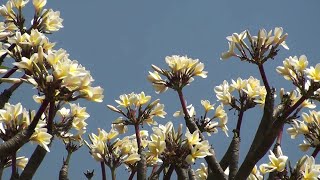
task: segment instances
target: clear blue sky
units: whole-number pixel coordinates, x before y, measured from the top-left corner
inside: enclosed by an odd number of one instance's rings
[[[247,78],[251,75],[259,78],[257,68],[251,64],[241,63],[236,59],[225,61],[219,61],[220,54],[228,49],[226,36],[248,29],[255,35],[259,28],[273,29],[279,25],[289,34],[287,41],[290,51],[281,49],[275,61],[269,62],[266,69],[271,84],[278,89],[285,87],[288,91],[294,87],[275,72],[275,67],[282,64],[282,60],[288,56],[306,54],[310,64],[314,65],[319,62],[320,58],[319,44],[320,40],[319,10],[320,2],[316,0],[304,1],[292,0],[246,1],[213,1],[209,0],[193,1],[189,0],[181,1],[164,0],[160,1],[145,0],[141,1],[107,1],[97,0],[93,1],[49,1],[46,7],[61,11],[64,28],[50,36],[50,40],[58,43],[58,47],[66,49],[69,53],[71,59],[76,59],[87,68],[95,79],[95,85],[101,85],[105,90],[105,98],[103,103],[95,103],[81,102],[92,116],[86,121],[89,123],[87,133],[96,132],[98,127],[109,130],[111,122],[119,116],[106,108],[106,104],[115,104],[114,100],[121,94],[126,93],[143,91],[154,99],[159,98],[166,104],[167,118],[158,120],[159,123],[165,123],[172,120],[177,124],[184,121],[172,117],[173,112],[180,109],[177,96],[174,92],[170,91],[156,96],[151,84],[145,79],[152,63],[165,68],[164,56],[178,54],[200,59],[205,65],[205,69],[209,71],[207,79],[198,78],[189,86],[185,88],[185,95],[188,102],[196,106],[197,112],[201,112],[200,99],[208,99],[212,102],[217,101],[212,89],[225,79],[229,81],[238,77]],[[55,141],[51,148],[52,152],[48,154],[34,179],[57,179],[63,158],[66,154],[61,142]],[[94,179],[100,179],[100,166],[90,157],[87,147],[83,147],[72,156],[69,173],[71,179],[85,179],[82,172],[88,169],[95,169],[96,175]],[[259,107],[245,114],[242,133],[241,150],[242,160],[247,150],[260,119],[261,111]],[[219,160],[232,139],[220,132],[210,140],[216,151]],[[283,151],[294,164],[301,154],[296,146],[303,141],[293,141],[286,135],[286,142],[283,146]],[[15,96],[13,101],[21,101],[27,108],[38,109],[31,106],[33,91],[30,91],[30,96],[26,96],[25,91],[20,91]],[[236,117],[230,111],[228,128],[232,130],[235,126]],[[118,174],[118,179],[126,179],[129,174],[122,169]],[[26,153],[31,153],[35,145],[25,149]],[[31,13],[31,2],[26,9]],[[26,98],[31,102],[25,102]]]

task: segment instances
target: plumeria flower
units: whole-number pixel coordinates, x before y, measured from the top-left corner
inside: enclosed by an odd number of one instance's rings
[[[200,143],[201,140],[199,136],[199,132],[197,131],[195,131],[191,134],[187,128],[187,130],[185,136],[186,136],[188,145],[191,147],[192,146]]]
[[[263,176],[261,175],[259,170],[258,169],[256,165],[255,165],[250,174],[248,178],[246,179],[249,180],[263,180]]]
[[[166,144],[164,140],[160,140],[162,139],[158,136],[157,138],[151,140],[153,141],[149,142],[148,147],[149,151],[148,154],[154,156],[154,157],[158,157],[163,151],[164,153],[165,147],[166,149]]]
[[[164,104],[159,104],[159,103],[151,110],[150,115],[153,116],[157,116],[163,118],[165,118],[163,117],[167,114],[164,110]]]
[[[230,49],[226,52],[224,52],[221,54],[221,58],[219,59],[224,60],[228,59],[233,56],[237,56],[238,55],[234,52],[235,50],[235,42],[228,42],[229,48]]]
[[[227,40],[231,42],[237,43],[241,43],[241,41],[242,41],[246,38],[247,34],[246,31],[241,32],[240,34],[236,33],[233,33],[232,36],[230,36],[226,37]]]
[[[310,156],[310,157],[306,155],[306,159],[304,163],[301,167],[302,173],[302,179],[305,180],[316,180],[320,178],[320,164],[315,164],[315,160],[314,157]]]
[[[214,90],[216,94],[217,99],[222,103],[226,105],[227,104],[231,103],[232,96],[231,93],[234,89],[231,86],[230,87],[228,82],[224,80],[222,84],[218,86],[215,87]]]
[[[186,160],[186,162],[190,164],[194,164],[196,159],[199,158],[204,158],[204,157],[212,155],[209,151],[211,147],[208,142],[207,140],[203,141],[202,141],[194,146],[191,147],[191,154],[188,155],[185,160]]]
[[[202,164],[201,162],[200,167],[200,168],[195,171],[196,179],[199,180],[206,180],[208,176],[208,169],[203,162]]]
[[[36,128],[35,131],[30,138],[30,140],[37,143],[42,147],[48,152],[50,152],[48,145],[50,144],[52,136],[51,134],[47,133],[47,129],[45,128]]]
[[[38,11],[44,7],[46,5],[47,1],[48,0],[33,0],[33,4],[36,10],[37,11]]]
[[[263,164],[259,166],[262,167],[266,169],[266,172],[272,172],[276,171],[280,172],[284,171],[288,157],[283,155],[281,148],[278,146],[277,150],[278,152],[278,158],[270,149],[269,153],[270,152],[269,158],[270,162],[267,164]]]
[[[306,69],[305,72],[307,76],[307,77],[315,82],[319,82],[320,80],[320,63],[318,63],[315,67],[311,66],[311,67]]]
[[[295,139],[297,135],[302,134],[308,134],[309,132],[308,126],[302,121],[303,122],[296,120],[292,120],[292,127],[287,129],[287,132],[291,135],[291,139]]]
[[[29,1],[30,0],[11,0],[11,1],[16,8],[19,9],[23,8]]]
[[[55,12],[51,9],[49,9],[47,14],[43,17],[44,21],[44,27],[45,29],[43,30],[50,32],[57,31],[62,28],[63,28],[62,21],[63,23],[63,19],[61,18],[60,17],[60,12],[58,11]]]
[[[273,42],[275,44],[279,44],[284,48],[288,50],[289,50],[289,47],[286,45],[285,40],[288,35],[287,33],[283,35],[282,36],[283,32],[283,28],[281,27],[277,27],[274,29],[274,33]]]
[[[214,118],[218,118],[221,119],[226,117],[227,115],[227,114],[224,109],[224,105],[222,104],[220,104],[216,109],[215,113]]]
[[[201,100],[201,103],[205,110],[205,112],[207,112],[211,110],[214,110],[214,105],[216,104],[210,104],[210,101],[206,100]]]

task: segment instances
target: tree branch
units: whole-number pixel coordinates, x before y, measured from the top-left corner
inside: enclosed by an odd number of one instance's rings
[[[72,150],[68,150],[68,147],[67,150],[68,152],[66,160],[63,160],[63,164],[60,170],[59,175],[59,180],[69,180],[68,175],[68,171],[70,159],[73,152]]]
[[[229,179],[232,180],[234,179],[236,175],[238,170],[239,160],[239,156],[240,142],[240,138],[237,133],[238,132],[234,132],[234,135],[231,144],[231,149],[229,161],[230,162],[229,171]]]
[[[273,112],[274,108],[273,106],[274,102],[274,98],[273,93],[267,93],[266,102],[263,116],[250,149],[246,156],[244,161],[241,166],[235,178],[235,179],[244,180],[248,177],[255,164],[264,156],[271,147],[279,133],[283,125],[290,114],[297,108],[302,104],[307,97],[303,96],[292,106],[283,112],[280,117],[273,117]]]
[[[30,158],[26,166],[20,176],[20,179],[23,180],[31,180],[33,177],[38,168],[46,155],[47,151],[45,149],[38,145],[37,147]]]
[[[194,171],[190,166],[188,169],[188,174],[189,180],[196,180],[196,176]]]
[[[137,122],[134,126],[135,126],[135,130],[137,142],[138,150],[138,154],[139,154],[141,159],[138,163],[137,168],[137,179],[140,180],[145,180],[146,178],[146,158],[145,154],[142,150],[141,141],[139,125]]]
[[[32,179],[35,173],[42,162],[47,153],[47,152],[45,149],[38,145],[29,160],[28,163],[25,168],[21,174],[21,179]],[[49,104],[49,101],[45,99],[43,103],[46,102],[46,106],[48,106],[49,105],[49,116],[47,125],[48,127],[50,120],[52,122],[56,112],[54,109],[54,103],[52,103],[53,101],[50,102],[50,105]],[[52,135],[52,128],[47,128],[48,132],[48,133]],[[29,128],[31,127],[31,123],[29,127]],[[52,137],[51,142],[53,138],[54,137]],[[36,124],[35,125],[36,127]]]
[[[164,175],[163,180],[170,180],[171,178],[171,176],[175,168],[174,165],[171,164],[166,174]]]
[[[175,170],[177,174],[178,178],[178,180],[188,180],[189,179],[188,176],[188,170],[184,168],[180,167],[175,167]]]

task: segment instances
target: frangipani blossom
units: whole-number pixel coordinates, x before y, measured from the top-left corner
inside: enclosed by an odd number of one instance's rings
[[[266,169],[266,172],[273,172],[275,171],[282,172],[285,168],[288,157],[283,155],[280,147],[277,148],[278,152],[278,158],[270,149],[269,153],[270,152],[269,158],[270,162],[268,164],[264,164],[260,165],[260,169],[262,167]]]

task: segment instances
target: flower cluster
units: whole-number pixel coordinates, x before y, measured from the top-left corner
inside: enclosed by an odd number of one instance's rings
[[[22,61],[13,63],[17,67],[25,70],[28,78],[24,80],[34,85],[41,92],[46,96],[50,95],[54,95],[57,100],[73,101],[79,98],[84,98],[88,100],[98,102],[102,102],[103,96],[103,89],[100,87],[92,87],[91,84],[94,81],[89,71],[88,71],[81,65],[75,60],[70,60],[66,51],[62,49],[57,50],[49,50],[46,54],[43,50],[41,46],[40,46],[37,53],[34,53],[30,58],[22,57]]]
[[[61,120],[55,123],[55,129],[57,136],[61,138],[64,142],[69,142],[70,140],[79,142],[82,141],[82,136],[86,131],[87,122],[86,124],[85,120],[91,116],[86,112],[86,107],[80,107],[78,103],[78,106],[77,104],[69,103],[70,109],[68,109],[64,107],[57,111],[59,116],[60,114]],[[75,134],[71,131],[75,131],[76,133]]]
[[[88,70],[87,70],[75,60],[70,60],[66,51],[62,49],[54,50],[55,43],[51,43],[44,33],[50,33],[54,31],[58,31],[62,26],[62,20],[60,17],[60,12],[55,12],[51,9],[47,10],[42,10],[46,3],[46,0],[33,0],[33,4],[36,10],[35,16],[34,17],[31,26],[28,30],[24,25],[25,20],[21,12],[21,10],[29,1],[15,0],[7,1],[7,4],[0,7],[0,13],[6,21],[0,24],[0,34],[3,45],[1,51],[2,54],[7,53],[15,60],[14,65],[25,72],[25,74],[22,78],[14,79],[0,79],[3,81],[16,83],[20,81],[24,81],[33,85],[44,95],[48,96],[50,95],[57,100],[73,101],[79,98],[85,98],[92,101],[102,102],[103,96],[103,89],[100,87],[92,87],[91,84],[94,81]],[[15,12],[15,7],[19,11]]]
[[[283,66],[278,66],[276,70],[280,74],[287,80],[291,80],[293,84],[298,87],[301,92],[306,93],[309,89],[314,91],[314,92],[311,96],[312,98],[319,97],[320,91],[319,93],[320,85],[320,64],[318,63],[315,67],[311,66],[308,69],[308,61],[306,55],[302,55],[298,58],[297,56],[286,58],[283,62]]]
[[[150,103],[149,103],[151,99],[151,96],[146,96],[144,92],[139,93],[141,94],[130,93],[132,94],[126,94],[120,95],[120,99],[115,101],[118,103],[118,108],[115,107],[111,105],[106,106],[111,110],[115,112],[120,113],[123,117],[121,117],[114,121],[114,125],[119,131],[124,133],[126,128],[125,127],[126,125],[130,125],[141,124],[146,123],[150,125],[156,125],[157,123],[154,119],[154,117],[159,117],[163,118],[167,114],[164,110],[164,105],[159,103],[160,100],[158,99]],[[125,111],[121,110],[121,108],[125,109]],[[124,116],[125,119],[123,119]],[[142,107],[145,106],[144,108]]]
[[[177,165],[181,167],[186,167],[190,164],[194,164],[196,159],[201,158],[212,155],[209,151],[211,147],[208,141],[201,141],[198,130],[191,134],[188,130],[185,134],[185,139],[183,139],[182,134],[182,126],[181,124],[178,130],[179,131],[175,131],[171,122],[168,122],[165,126],[161,125],[158,127],[153,127],[153,133],[150,137],[151,140],[148,144],[147,159],[150,165],[160,163],[169,164],[173,164]]]
[[[47,2],[46,0],[33,0],[33,5],[35,9],[36,13],[34,19],[31,21],[33,29],[35,27],[44,32],[49,33],[56,31],[57,31],[63,27],[62,23],[63,21],[64,20],[60,18],[60,12],[58,11],[55,12],[51,9],[43,9]],[[20,30],[24,30],[24,27],[20,24],[23,20],[24,22],[24,17],[22,16],[21,11],[29,1],[30,0],[10,0],[5,4],[7,5],[2,5],[0,8],[0,13],[4,18],[6,21],[6,25],[8,28],[8,30],[15,30],[19,28]],[[14,8],[16,8],[17,12],[16,13]]]
[[[309,111],[309,114],[305,113],[302,113],[302,117],[303,121],[297,120],[296,119],[292,120],[292,127],[288,128],[287,131],[291,136],[292,139],[294,139],[299,135],[304,135],[305,138],[304,143],[299,145],[299,146],[302,151],[307,151],[310,147],[314,147],[315,148],[320,147],[320,111],[316,111],[312,110],[313,111]]]
[[[286,163],[288,159],[288,157],[284,155],[283,154],[281,149],[279,145],[276,149],[276,154],[272,151],[270,149],[269,153],[270,152],[269,158],[270,162],[267,164],[261,164],[259,168],[260,168],[260,170],[263,174],[273,172],[275,171],[280,172],[284,171],[286,167]]]
[[[320,178],[320,166],[319,164],[315,164],[315,160],[314,157],[306,155],[299,159],[295,166],[296,167],[290,167],[290,175],[286,169],[286,162],[288,158],[287,156],[282,155],[281,149],[279,147],[277,152],[281,154],[276,156],[271,150],[269,156],[270,162],[267,164],[261,164],[259,167],[260,171],[255,167],[248,178],[248,180],[260,180],[264,179],[264,178],[267,173],[276,172],[276,174],[274,174],[277,178],[294,179],[311,180],[316,180]]]
[[[225,105],[229,105],[234,108],[238,110],[242,108],[244,108],[241,110],[246,110],[255,106],[256,102],[258,104],[264,105],[265,101],[266,94],[266,90],[265,87],[260,85],[260,80],[256,79],[251,76],[249,79],[241,80],[243,79],[239,78],[236,81],[232,80],[232,84],[228,85],[230,84],[226,81],[222,81],[224,82],[220,85],[215,87],[214,90],[216,94],[217,99],[222,103]],[[231,94],[236,91],[237,91],[239,95],[239,98],[237,98],[233,95]]]
[[[198,61],[200,60],[196,59],[192,59],[187,57],[188,56],[182,56],[175,55],[171,56],[167,56],[165,59],[170,69],[171,70],[168,70],[162,69],[152,64],[152,68],[156,71],[152,72],[149,72],[148,79],[152,84],[156,92],[159,93],[164,92],[169,88],[176,90],[182,89],[182,88],[190,83],[194,80],[193,77],[195,76],[199,76],[203,78],[207,78],[207,72],[203,71],[204,67],[204,64]],[[165,78],[167,79],[162,79],[160,75],[167,77]]]
[[[304,180],[319,179],[320,177],[320,164],[315,164],[315,160],[314,157],[306,155],[307,156],[302,157],[298,162],[295,169],[302,178]]]
[[[276,27],[273,34],[271,29],[268,33],[265,29],[260,29],[257,36],[251,36],[250,32],[247,29],[239,34],[234,32],[232,35],[227,37],[228,42],[229,46],[229,51],[222,53],[221,57],[222,61],[231,57],[238,57],[242,60],[257,64],[263,64],[267,59],[272,58],[277,54],[279,45],[280,45],[286,49],[289,49],[287,45],[285,44],[285,40],[288,34],[283,34],[283,29],[280,27]],[[235,53],[235,47],[239,51]],[[248,38],[247,44],[244,39]]]
[[[92,133],[89,137],[91,144],[90,144],[85,141],[90,150],[92,157],[96,160],[101,162],[105,162],[110,168],[116,168],[123,163],[130,167],[134,167],[137,161],[140,161],[140,156],[141,155],[137,154],[138,150],[136,141],[134,136],[129,137],[127,136],[122,139],[115,139],[119,134],[115,129],[111,129],[109,133],[101,129],[98,129],[98,135]]]
[[[35,111],[31,111],[30,113],[24,108],[22,107],[21,103],[19,103],[15,105],[11,105],[10,103],[6,103],[3,109],[0,109],[0,138],[5,141],[9,140],[10,139],[16,135],[16,134],[25,129],[29,126],[35,114]],[[35,131],[30,138],[30,140],[37,143],[41,146],[48,151],[50,151],[48,147],[48,145],[51,141],[52,135],[48,134],[47,132],[46,123],[43,119],[45,119],[44,114],[42,120],[40,120],[36,127]]]

